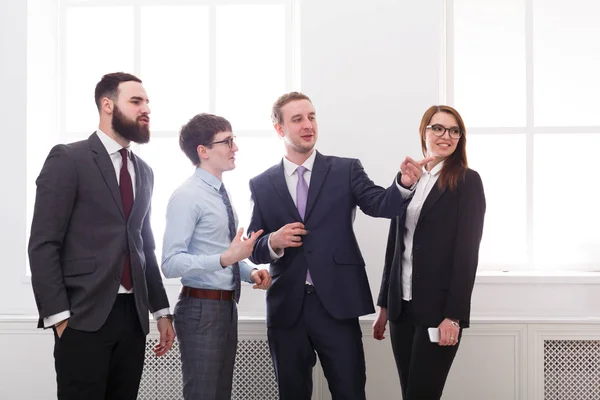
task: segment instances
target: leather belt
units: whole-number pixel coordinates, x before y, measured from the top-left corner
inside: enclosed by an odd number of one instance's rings
[[[222,290],[202,289],[194,288],[183,286],[181,292],[182,296],[191,297],[202,299],[221,300],[234,300],[234,291]]]

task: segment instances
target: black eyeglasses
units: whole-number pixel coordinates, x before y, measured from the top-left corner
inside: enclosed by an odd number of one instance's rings
[[[453,127],[447,128],[439,124],[433,124],[435,125],[430,125],[426,126],[427,129],[431,129],[432,133],[437,137],[442,137],[445,133],[447,130],[451,139],[459,139],[462,135],[462,133],[459,127]]]
[[[230,149],[231,147],[232,149],[234,141],[236,137],[235,135],[223,140],[210,143],[209,145],[213,145],[217,144],[226,143]]]

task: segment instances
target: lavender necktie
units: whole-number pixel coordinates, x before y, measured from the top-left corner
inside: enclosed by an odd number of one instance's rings
[[[308,186],[306,181],[304,178],[304,174],[308,169],[300,165],[296,170],[298,176],[298,180],[296,188],[296,192],[297,208],[300,216],[303,221],[305,217],[308,193]],[[307,270],[306,282],[313,284],[312,279],[310,275],[310,271]]]

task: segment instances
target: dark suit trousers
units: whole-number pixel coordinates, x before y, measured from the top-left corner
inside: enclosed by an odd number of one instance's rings
[[[361,329],[357,318],[339,320],[332,317],[324,308],[316,292],[310,289],[305,294],[301,313],[294,325],[286,328],[268,328],[268,337],[279,388],[280,400],[310,400],[312,395],[312,372],[318,354],[333,400],[364,400],[366,379],[364,354]]]
[[[401,383],[403,400],[437,400],[441,398],[446,379],[452,364],[462,337],[462,330],[460,331],[458,344],[454,346],[440,346],[436,343],[430,343],[428,332],[429,327],[417,325],[415,319],[411,302],[403,301],[401,314],[398,320],[390,321],[390,334],[393,351]]]
[[[117,296],[115,303],[105,323],[98,331],[88,332],[77,330],[67,326],[60,339],[55,335],[55,345],[54,352],[59,400],[136,400],[144,362],[145,344],[146,337],[141,328],[135,305],[134,295],[122,294]]]

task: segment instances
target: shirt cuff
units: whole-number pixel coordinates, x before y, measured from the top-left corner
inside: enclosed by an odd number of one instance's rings
[[[251,273],[254,269],[259,269],[249,265],[249,264],[244,261],[241,261],[237,264],[239,265],[240,273],[240,279],[245,282],[250,283],[254,283],[251,279],[250,277]]]
[[[268,239],[267,237],[267,242],[270,255],[271,259],[273,260],[277,260],[283,256],[284,254],[284,249],[280,249],[278,253],[275,252],[272,248],[270,244],[270,233]]]
[[[49,328],[66,319],[70,318],[71,314],[69,310],[67,310],[43,319],[44,326],[45,328]]]
[[[153,313],[153,318],[157,321],[159,317],[170,314],[170,312],[169,308],[163,308],[165,309],[161,309]]]
[[[414,193],[414,191],[418,182],[418,181],[413,184],[410,188],[406,188],[400,184],[400,175],[399,173],[398,179],[395,180],[396,187],[397,187],[403,199],[406,199],[411,197]]]

